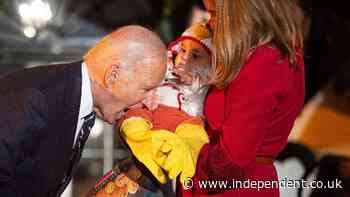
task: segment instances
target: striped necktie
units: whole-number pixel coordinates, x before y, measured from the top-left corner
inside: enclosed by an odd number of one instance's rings
[[[91,129],[94,125],[96,116],[95,112],[93,112],[88,115],[84,117],[84,122],[81,129],[78,134],[76,142],[73,149],[73,153],[72,153],[70,165],[66,174],[65,178],[63,179],[61,184],[57,193],[58,196],[60,196],[71,181],[72,177],[76,170],[78,166],[78,164],[81,158],[83,149],[86,142],[90,133]]]

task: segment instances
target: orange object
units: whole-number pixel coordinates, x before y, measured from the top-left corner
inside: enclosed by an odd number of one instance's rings
[[[349,134],[350,130],[350,118],[348,115],[342,114],[326,106],[322,105],[318,105],[316,106],[312,106],[312,112],[304,114],[308,115],[307,120],[301,130],[299,135],[296,140],[306,145],[310,148],[314,150],[331,153],[348,156],[350,156],[350,144],[349,146],[350,136]]]
[[[126,175],[122,174],[120,174],[115,180],[114,182],[110,182],[101,190],[96,194],[96,197],[127,197],[129,192],[130,193],[132,194],[136,193],[139,187],[138,184],[129,179]]]

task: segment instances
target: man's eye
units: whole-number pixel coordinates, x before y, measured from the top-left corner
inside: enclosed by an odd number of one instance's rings
[[[185,53],[187,51],[185,49],[181,48],[181,52]]]

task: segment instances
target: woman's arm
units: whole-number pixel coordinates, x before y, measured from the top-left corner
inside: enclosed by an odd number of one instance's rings
[[[273,111],[277,104],[277,100],[276,95],[280,88],[280,77],[279,72],[283,66],[288,66],[287,61],[283,60],[283,64],[280,64],[279,54],[275,50],[264,47],[265,48],[258,48],[243,68],[237,77],[230,85],[226,91],[225,100],[225,110],[226,116],[219,135],[213,139],[211,137],[211,144],[203,146],[197,165],[196,179],[201,180],[230,180],[243,176],[250,168],[254,166],[258,150],[271,124]]]

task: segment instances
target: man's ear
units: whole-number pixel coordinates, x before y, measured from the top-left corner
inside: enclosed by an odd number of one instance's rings
[[[106,87],[108,88],[112,87],[119,78],[120,74],[120,69],[119,65],[115,64],[109,66],[108,67],[105,74],[104,81]]]

